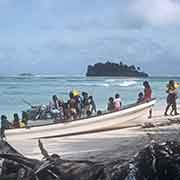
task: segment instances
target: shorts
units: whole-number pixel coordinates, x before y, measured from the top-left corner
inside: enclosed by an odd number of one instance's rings
[[[172,104],[176,103],[176,95],[174,94],[169,94],[167,97],[167,104]]]

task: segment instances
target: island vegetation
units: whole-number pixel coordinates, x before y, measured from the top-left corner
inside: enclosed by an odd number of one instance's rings
[[[87,71],[86,76],[113,76],[130,77],[148,77],[148,74],[142,71],[140,67],[136,67],[135,65],[129,65],[125,64],[122,62],[118,63],[120,64],[107,61],[106,63],[97,63],[93,65],[89,65]]]

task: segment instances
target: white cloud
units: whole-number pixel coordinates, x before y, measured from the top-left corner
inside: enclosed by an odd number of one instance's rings
[[[108,59],[117,61],[121,60],[131,64],[132,63],[141,65],[146,70],[150,72],[155,70],[159,71],[159,67],[161,67],[162,63],[155,63],[160,60],[166,60],[165,64],[167,68],[170,61],[174,62],[173,66],[178,67],[178,61],[180,57],[179,44],[180,37],[176,24],[180,23],[180,0],[127,0],[123,1],[117,0],[112,1],[102,0],[89,0],[85,1],[81,0],[72,1],[68,0],[31,0],[27,1],[21,0],[16,1],[12,0],[0,0],[0,25],[1,29],[0,36],[0,73],[9,71],[9,64],[13,64],[13,72],[29,71],[36,72],[51,72],[55,73],[62,72],[68,72],[70,63],[73,68],[73,71],[77,73],[81,72],[85,69],[87,64]],[[161,68],[163,72],[172,70]],[[152,66],[148,66],[151,62]]]
[[[180,21],[180,4],[179,0],[136,0],[131,4],[130,9],[136,16],[142,17],[145,21],[146,22],[152,25],[163,25],[178,24]]]

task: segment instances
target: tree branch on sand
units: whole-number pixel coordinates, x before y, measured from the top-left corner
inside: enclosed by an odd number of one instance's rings
[[[42,155],[45,157],[43,158],[49,159],[50,157],[47,151],[44,147],[40,139],[38,141],[38,145]]]
[[[22,180],[139,180],[143,179],[152,180],[180,179],[179,168],[180,170],[180,143],[172,141],[161,143],[161,144],[154,141],[152,142],[143,149],[130,161],[122,164],[120,158],[114,161],[110,161],[108,164],[103,164],[95,162],[85,161],[75,161],[65,160],[61,159],[59,155],[53,154],[54,155],[49,155],[47,150],[44,148],[43,144],[39,139],[38,143],[41,152],[44,157],[43,160],[30,159],[23,156],[14,149],[7,143],[0,143],[1,146],[0,151],[0,158],[5,159],[2,168],[2,175],[0,179],[7,178]],[[6,152],[2,152],[2,150],[7,150]]]

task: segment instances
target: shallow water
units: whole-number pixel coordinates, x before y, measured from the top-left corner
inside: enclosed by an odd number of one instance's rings
[[[116,93],[120,93],[123,103],[123,104],[127,104],[132,103],[136,101],[138,92],[143,91],[142,82],[143,84],[144,79],[130,78],[118,78],[114,77],[108,78],[103,77],[93,78],[81,76],[72,76],[50,75],[39,75],[35,76],[31,76],[27,77],[21,76],[7,76],[0,77],[0,114],[6,114],[11,119],[13,112],[20,112],[29,108],[29,106],[23,102],[23,99],[26,100],[32,104],[47,104],[51,100],[51,96],[55,94],[62,98],[66,100],[68,99],[68,93],[73,89],[77,89],[81,91],[85,91],[94,96],[98,109],[105,109],[106,107],[108,97],[112,96]],[[159,78],[149,78],[148,80],[152,86],[153,92],[153,96],[157,98],[159,103],[165,103],[166,91],[166,85],[170,78]],[[177,81],[180,82],[180,78],[176,78]]]

